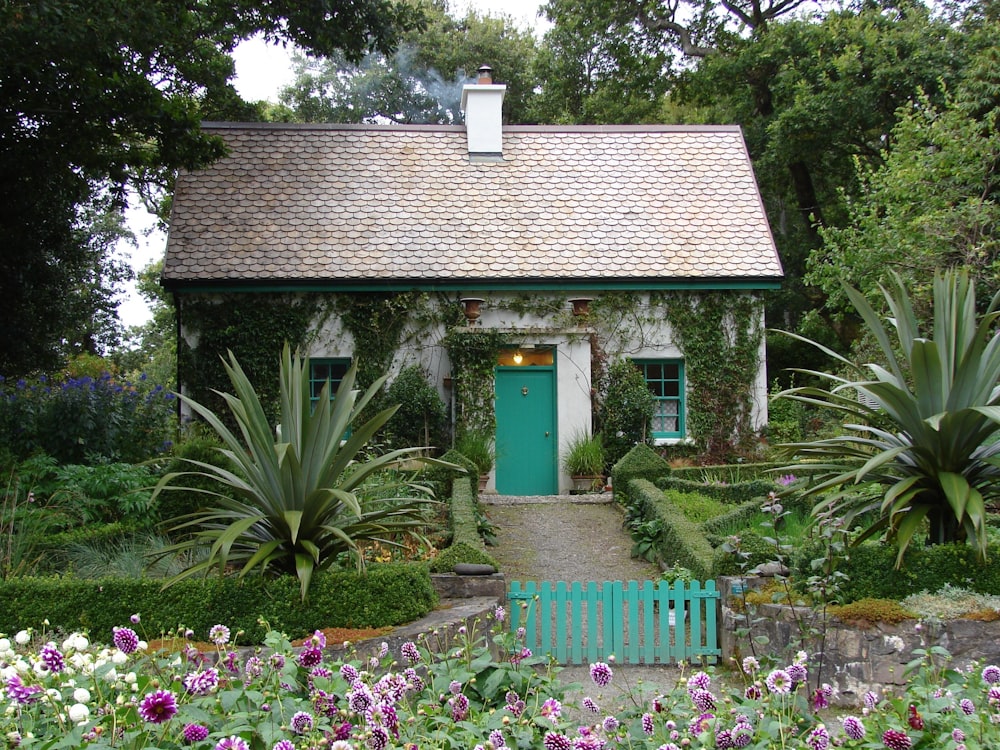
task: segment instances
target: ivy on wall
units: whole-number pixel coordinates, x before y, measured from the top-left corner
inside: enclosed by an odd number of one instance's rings
[[[443,340],[451,361],[456,401],[456,430],[458,434],[471,431],[493,434],[495,430],[495,366],[500,349],[509,344],[509,335],[494,329],[472,328],[452,328]]]
[[[221,362],[229,350],[233,352],[241,366],[252,380],[268,415],[275,418],[279,384],[279,355],[286,340],[293,349],[304,348],[323,307],[321,295],[258,293],[233,293],[208,296],[179,296],[179,314],[186,331],[196,333],[198,343],[192,348],[182,336],[178,342],[178,369],[187,394],[220,415],[231,427],[235,428],[224,400],[214,391],[231,392],[232,386]]]
[[[357,385],[363,391],[389,370],[400,344],[402,333],[413,316],[415,308],[426,304],[426,296],[418,292],[409,292],[340,294],[333,298],[333,310],[346,330],[351,333],[354,341],[354,356],[358,369]]]
[[[677,292],[655,295],[651,303],[662,305],[673,332],[674,340],[683,354],[687,381],[687,420],[689,429],[706,459],[713,461],[729,459],[732,453],[748,452],[755,437],[752,422],[753,390],[760,363],[759,349],[764,333],[759,323],[763,303],[757,298],[745,293],[726,291],[701,293]]]

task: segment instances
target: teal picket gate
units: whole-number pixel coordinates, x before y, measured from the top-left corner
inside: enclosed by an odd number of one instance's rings
[[[721,654],[717,634],[720,595],[713,580],[706,583],[675,581],[673,586],[652,582],[560,582],[515,582],[508,591],[511,632],[524,628],[524,645],[536,655],[548,654],[561,664],[582,664],[605,660],[613,654],[617,663],[652,664],[695,660],[713,664]]]

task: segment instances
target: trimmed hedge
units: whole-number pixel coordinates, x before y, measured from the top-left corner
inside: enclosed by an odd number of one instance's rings
[[[736,506],[726,513],[701,523],[701,530],[705,535],[732,534],[734,530],[747,528],[751,519],[760,511],[762,504],[758,498]]]
[[[737,505],[759,498],[763,501],[769,493],[778,489],[777,485],[771,481],[758,479],[734,484],[723,484],[707,483],[679,478],[673,475],[659,478],[653,482],[659,488],[666,491],[671,490],[689,493],[696,493],[708,496],[724,503]]]
[[[441,456],[440,460],[463,467],[464,471],[435,465],[425,469],[422,476],[423,480],[433,486],[437,495],[443,497],[452,494],[456,481],[464,479],[473,493],[478,495],[478,470],[474,463],[458,451],[451,449]]]
[[[633,479],[644,479],[652,482],[669,474],[671,470],[669,464],[649,446],[644,444],[639,444],[634,447],[612,467],[612,484],[614,497],[617,502],[625,506],[634,504],[629,494],[631,490],[630,485]]]
[[[496,570],[500,568],[496,560],[483,550],[463,542],[459,542],[450,546],[437,555],[430,563],[430,573],[452,573],[457,563],[485,564],[493,566]]]
[[[841,585],[841,600],[846,603],[866,598],[899,600],[921,591],[936,592],[947,583],[984,594],[1000,595],[1000,566],[995,565],[1000,554],[1000,545],[990,544],[988,551],[989,563],[978,563],[974,548],[965,544],[941,544],[922,547],[911,547],[904,557],[902,570],[894,569],[897,551],[895,547],[881,544],[864,544],[848,550],[849,558],[840,562],[837,569],[848,577]],[[810,567],[811,560],[822,556],[822,546],[817,542],[804,546],[792,559],[793,574],[797,580],[804,580],[814,574]]]
[[[750,463],[682,467],[674,468],[672,472],[673,476],[688,481],[701,482],[707,474],[726,474],[739,480],[745,477],[752,477],[746,481],[752,481],[768,475],[772,470],[780,468],[787,464],[775,462],[754,462]],[[733,481],[732,484],[739,484],[743,481]]]
[[[485,545],[479,533],[478,514],[480,510],[478,499],[478,476],[474,468],[469,475],[473,482],[463,481],[464,477],[455,473],[449,506],[450,511],[451,545],[431,561],[430,570],[434,573],[451,573],[457,563],[488,564],[499,570],[499,565],[486,551]],[[459,453],[452,451],[441,458],[445,460],[471,466],[471,462]]]
[[[380,627],[407,623],[426,615],[437,603],[426,565],[396,564],[370,565],[365,574],[352,571],[317,572],[311,583],[308,602],[301,604],[299,583],[292,575],[273,579],[256,577],[240,580],[233,578],[188,579],[163,590],[161,581],[148,579],[15,578],[0,583],[0,632],[11,633],[29,627],[39,628],[47,618],[50,628],[68,631],[86,629],[94,640],[110,642],[113,627],[127,625],[133,612],[141,615],[142,631],[149,639],[182,626],[194,630],[197,638],[206,639],[209,628],[220,623],[243,633],[241,643],[261,643],[267,629],[258,622],[261,618],[272,627],[296,639],[324,627]]]
[[[647,479],[635,479],[629,483],[628,491],[633,507],[644,520],[660,520],[663,529],[657,551],[663,562],[669,565],[677,564],[690,570],[696,579],[706,580],[710,577],[713,551],[710,544],[700,530],[699,525],[686,518],[681,510]]]

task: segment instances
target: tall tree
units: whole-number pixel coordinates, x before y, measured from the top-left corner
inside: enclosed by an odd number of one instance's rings
[[[829,295],[829,307],[841,313],[849,304],[841,282],[857,287],[874,305],[881,301],[880,285],[886,285],[894,272],[907,284],[920,317],[930,319],[930,280],[937,269],[962,268],[974,279],[981,309],[1000,288],[1000,69],[1000,52],[994,44],[986,44],[965,69],[966,78],[937,106],[925,95],[908,106],[892,134],[885,164],[861,172],[862,192],[849,203],[849,220],[844,227],[824,230],[825,244],[811,255],[809,280]],[[994,40],[1000,36],[1000,22],[994,20],[975,33]]]
[[[398,0],[329,0],[314,3],[274,0],[263,6],[253,0],[206,0],[195,4],[169,0],[8,0],[0,3],[0,285],[3,368],[9,375],[51,366],[58,356],[67,316],[83,314],[86,306],[68,307],[63,303],[80,278],[103,271],[85,234],[86,213],[96,210],[121,210],[129,183],[148,199],[167,186],[176,168],[194,168],[223,155],[222,142],[199,131],[202,118],[253,117],[253,109],[243,104],[229,82],[234,70],[229,54],[238,41],[258,33],[324,53],[343,48],[354,59],[373,48],[391,49],[400,29],[418,21],[413,9]]]
[[[380,122],[452,124],[461,121],[460,103],[463,84],[475,76],[481,64],[493,67],[495,80],[508,84],[504,105],[504,120],[514,123],[527,122],[530,101],[535,87],[530,68],[536,45],[531,31],[517,27],[510,17],[491,17],[470,9],[462,18],[452,17],[444,0],[430,0],[421,6],[426,19],[426,27],[405,34],[397,51],[391,55],[374,51],[355,65],[342,54],[317,59],[300,56],[296,57],[296,81],[282,92],[281,100],[290,110],[289,119],[305,122],[376,123]]]

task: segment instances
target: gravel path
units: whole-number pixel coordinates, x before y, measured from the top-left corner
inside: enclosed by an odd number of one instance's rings
[[[497,542],[488,552],[500,563],[508,581],[564,580],[568,581],[643,580],[659,578],[659,570],[654,564],[630,558],[631,538],[622,525],[623,515],[609,494],[591,495],[519,497],[483,494],[480,498],[495,529]],[[576,684],[577,688],[570,691],[567,709],[580,718],[579,701],[585,696],[598,697],[603,710],[608,712],[647,704],[650,699],[673,688],[685,673],[675,666],[614,665],[615,679],[602,691],[597,691],[590,678],[588,666],[571,666],[562,667],[559,676],[563,684]]]
[[[630,558],[631,538],[622,525],[624,515],[609,495],[591,495],[520,497],[485,495],[480,497],[495,528],[497,544],[489,550],[499,563],[508,581],[605,581],[656,580],[660,570],[653,563]]]

